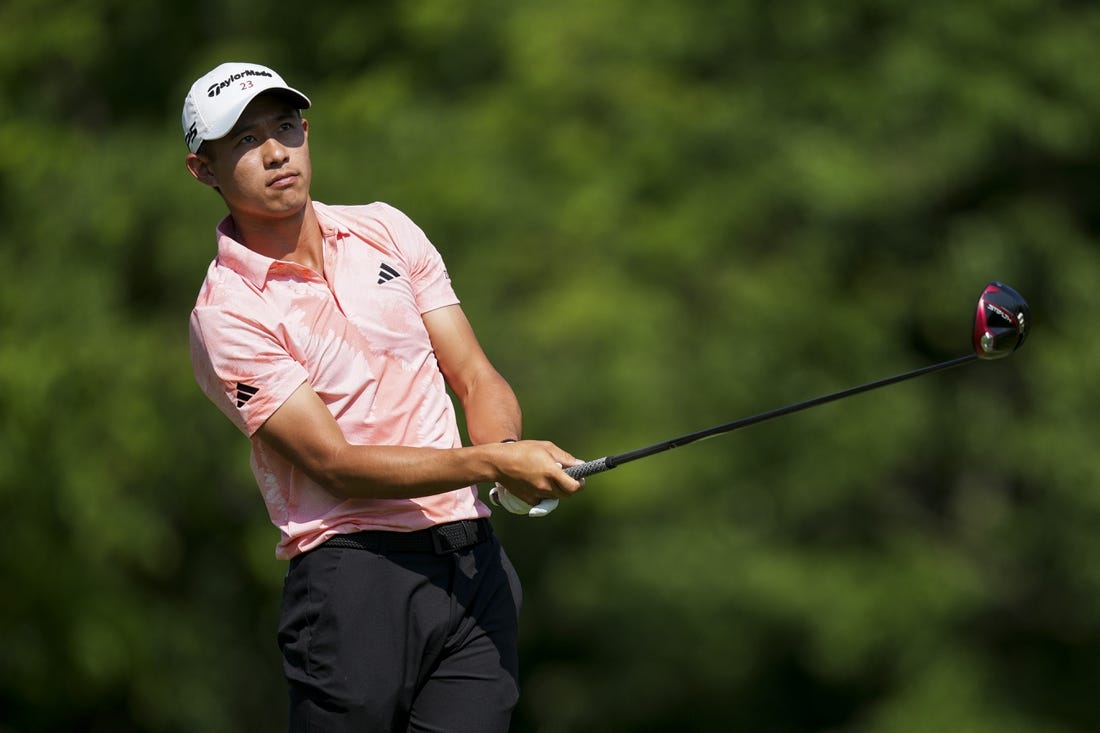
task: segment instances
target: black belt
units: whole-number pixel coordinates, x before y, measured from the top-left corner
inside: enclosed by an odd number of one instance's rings
[[[486,518],[474,520],[465,520],[436,525],[426,529],[409,532],[370,530],[335,535],[320,546],[381,552],[417,552],[432,553],[440,555],[460,551],[485,541],[491,536],[491,525]]]

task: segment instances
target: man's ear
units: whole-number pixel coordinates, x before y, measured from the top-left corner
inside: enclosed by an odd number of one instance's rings
[[[216,188],[218,184],[214,173],[207,158],[199,154],[189,153],[186,159],[186,166],[195,179],[206,185]]]

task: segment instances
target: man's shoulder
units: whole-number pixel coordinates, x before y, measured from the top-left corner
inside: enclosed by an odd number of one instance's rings
[[[377,201],[365,204],[350,205],[344,204],[329,204],[313,201],[315,211],[322,220],[329,220],[333,223],[352,229],[363,226],[372,227],[397,222],[404,223],[409,221],[408,216],[395,207],[385,202]]]
[[[405,216],[397,208],[385,202],[377,201],[361,204],[332,204],[315,201],[313,203],[314,208],[319,214],[334,217],[364,217],[371,218],[376,217]]]
[[[220,309],[228,306],[245,304],[249,307],[254,307],[257,302],[262,301],[257,292],[257,288],[245,277],[235,269],[215,258],[209,266],[196,298],[195,308],[199,310],[204,309]]]

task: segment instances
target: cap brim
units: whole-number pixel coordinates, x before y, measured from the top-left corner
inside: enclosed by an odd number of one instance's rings
[[[262,96],[272,94],[278,95],[288,99],[298,110],[310,108],[311,102],[306,96],[297,90],[284,86],[273,86],[261,90],[252,96],[245,98],[229,109],[223,120],[223,124],[209,129],[204,141],[221,139],[231,131],[247,107],[256,99]]]

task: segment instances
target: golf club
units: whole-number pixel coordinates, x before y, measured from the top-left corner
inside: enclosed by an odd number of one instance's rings
[[[604,457],[564,469],[566,473],[576,479],[607,471],[620,465],[704,439],[844,398],[977,360],[992,360],[1005,357],[1017,350],[1026,339],[1030,323],[1030,312],[1028,304],[1020,294],[1006,285],[993,281],[984,288],[978,301],[973,328],[972,353],[947,361],[743,418],[630,451]]]

